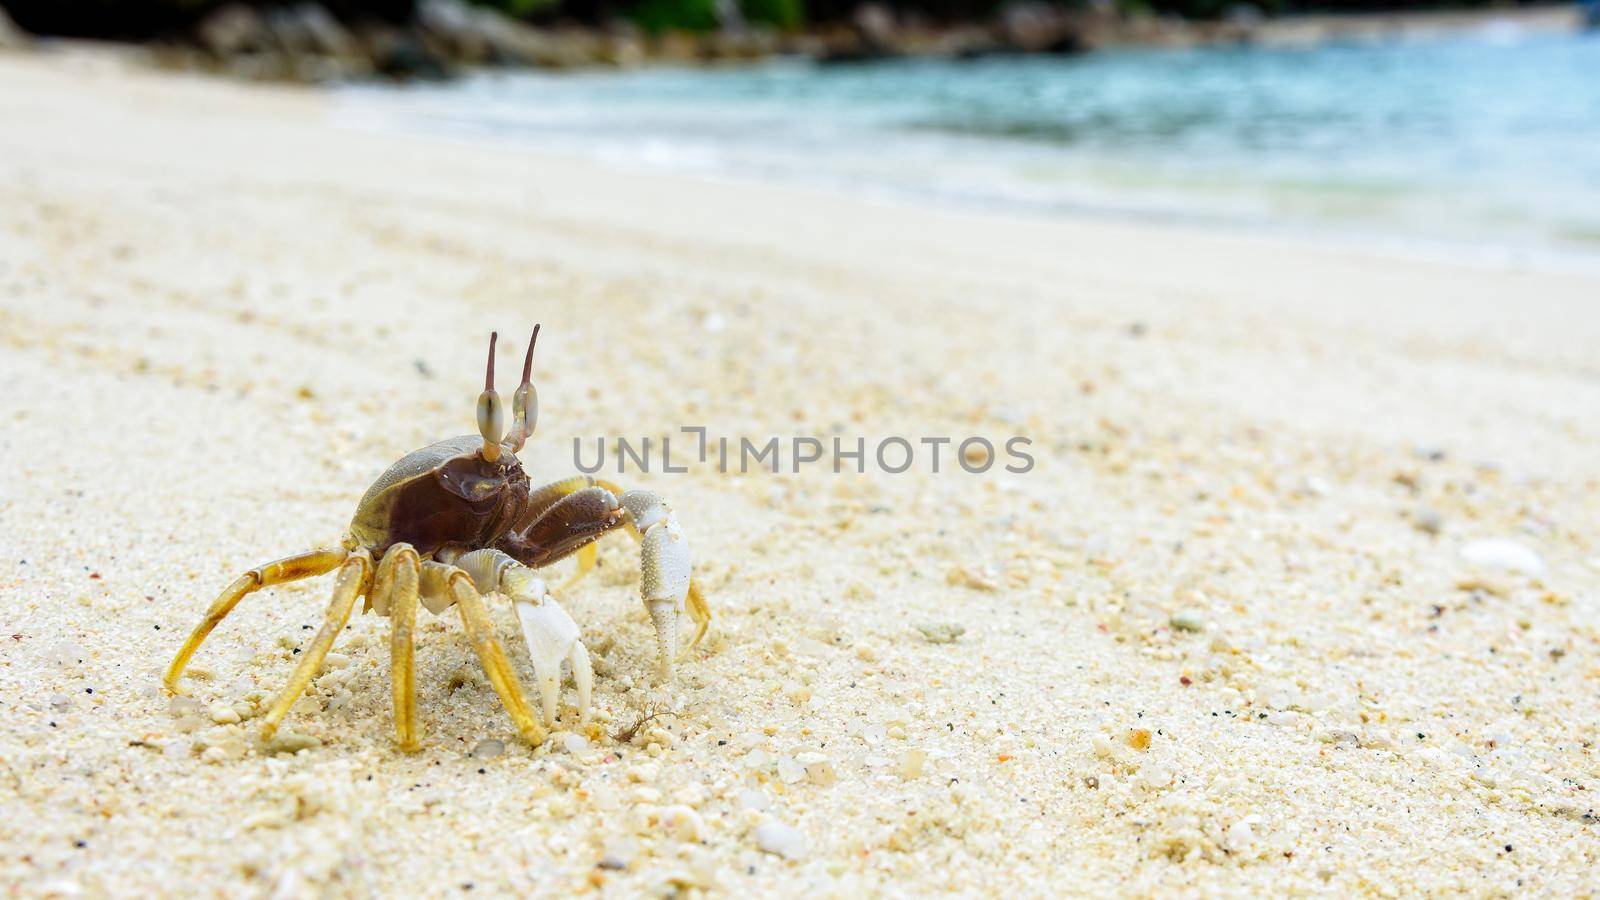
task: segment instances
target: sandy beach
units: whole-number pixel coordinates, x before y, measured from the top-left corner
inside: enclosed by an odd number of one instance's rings
[[[329,95],[133,70],[102,54],[0,57],[0,677],[0,890],[10,896],[781,895],[1590,894],[1600,867],[1600,276],[1574,266],[1112,220],[986,215],[806,189],[616,169],[507,148],[375,135],[341,127]],[[537,482],[573,473],[573,438],[676,434],[685,425],[730,438],[1030,438],[1033,471],[873,471],[633,473],[616,477],[667,496],[687,531],[717,619],[670,693],[651,684],[651,626],[637,598],[638,552],[624,536],[604,543],[600,570],[563,596],[597,663],[594,722],[579,735],[567,687],[560,731],[538,749],[520,742],[452,614],[422,617],[417,658],[425,747],[405,755],[392,744],[387,621],[357,614],[289,723],[304,749],[260,747],[253,721],[321,620],[331,578],[274,588],[249,597],[196,657],[186,699],[166,694],[159,673],[217,591],[250,566],[339,540],[366,485],[396,457],[438,438],[471,432],[487,332],[519,337],[538,321],[541,424],[521,458]],[[511,610],[492,606],[513,662],[530,678]]]

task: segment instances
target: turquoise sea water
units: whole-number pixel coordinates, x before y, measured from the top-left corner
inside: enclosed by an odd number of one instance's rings
[[[388,125],[457,137],[509,139],[543,149],[676,169],[825,183],[974,204],[1117,213],[1233,223],[1273,223],[1469,242],[1600,251],[1600,36],[1538,34],[1490,27],[1452,38],[1306,47],[1112,51],[1075,58],[1001,58],[823,66],[793,61],[715,70],[654,69],[614,73],[482,75],[457,83],[385,94]]]

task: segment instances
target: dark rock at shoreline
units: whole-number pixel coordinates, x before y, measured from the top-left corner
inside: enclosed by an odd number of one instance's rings
[[[476,10],[460,0],[423,0],[417,5],[415,22],[423,40],[433,46],[439,54],[469,65],[488,64],[494,52],[491,38],[479,17]]]
[[[909,18],[897,18],[889,7],[873,1],[855,7],[849,28],[825,30],[819,35],[820,50],[807,54],[827,63],[854,63],[905,57],[939,56],[964,59],[1011,54],[1067,54],[1085,52],[1104,42],[1116,42],[1113,36],[1121,26],[1119,17],[1110,6],[1066,7],[1044,0],[1017,0],[1002,6],[994,22],[934,26]]]
[[[31,37],[13,22],[2,6],[0,8],[0,48],[7,49],[23,49],[31,45]]]
[[[998,26],[998,35],[1003,46],[1012,52],[1033,53],[1077,53],[1089,49],[1088,20],[1093,14],[1038,0],[1024,0],[1007,4],[1000,11]]]
[[[219,8],[200,22],[195,31],[196,42],[203,48],[219,57],[266,51],[272,39],[263,20],[254,9],[239,3],[232,3]]]
[[[799,55],[827,63],[866,62],[904,57],[974,58],[999,54],[1074,53],[1109,45],[1143,44],[1167,46],[1250,40],[1260,27],[1260,15],[1233,15],[1228,21],[1203,23],[1121,14],[1106,0],[1087,0],[1087,5],[1066,7],[1050,0],[1008,0],[990,21],[935,22],[882,0],[863,0],[844,21],[821,23],[804,32],[780,33],[735,16],[720,29],[702,33],[676,31],[647,35],[631,22],[613,21],[601,27],[583,26],[538,27],[468,0],[397,0],[389,7],[367,0],[312,0],[267,4],[252,0],[229,0],[213,7],[207,0],[203,15],[150,39],[148,58],[163,66],[221,72],[248,79],[323,82],[378,77],[401,80],[449,78],[467,67],[562,68],[639,65],[654,62],[689,64],[760,59],[777,54]],[[0,15],[0,47],[26,43],[30,38]]]
[[[602,63],[634,62],[641,45],[635,33],[604,35],[588,29],[555,31],[534,27],[485,7],[476,6],[460,0],[423,0],[418,6],[416,25],[425,42],[441,57],[460,64],[542,68],[565,68]]]
[[[325,8],[314,3],[302,3],[293,7],[277,10],[268,23],[275,23],[274,30],[280,33],[280,43],[290,39],[298,43],[294,48],[285,47],[287,52],[298,52],[324,56],[340,60],[353,61],[362,55],[359,45],[351,33]]]
[[[382,74],[392,77],[443,77],[450,70],[400,27],[376,22],[367,23],[357,32],[348,28],[320,4],[308,2],[260,12],[239,2],[216,8],[194,28],[194,41],[205,57],[196,59],[180,47],[165,47],[162,58],[169,63],[216,68],[249,79],[319,82]]]
[[[866,51],[887,55],[893,53],[897,44],[897,25],[894,13],[890,7],[881,2],[867,2],[857,6],[851,16],[851,23],[858,38]]]
[[[359,33],[376,73],[395,80],[442,80],[454,74],[454,68],[430,48],[426,42],[411,31],[387,25],[372,24],[361,29]]]
[[[857,5],[852,12],[848,27],[829,29],[820,35],[820,50],[814,55],[822,63],[850,63],[889,59],[902,55],[905,36],[896,20],[893,10],[885,4],[874,0]]]

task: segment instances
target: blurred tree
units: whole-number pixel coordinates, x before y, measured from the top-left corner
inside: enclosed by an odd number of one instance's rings
[[[807,17],[804,0],[741,0],[740,5],[744,18],[750,23],[764,25],[783,31],[792,31],[804,25]]]
[[[554,12],[562,6],[561,0],[473,0],[476,4],[494,8],[516,18],[531,18],[542,14]]]
[[[229,0],[0,0],[19,26],[33,33],[74,37],[138,40],[167,36],[190,27],[208,13],[226,4]],[[413,18],[415,0],[319,0],[320,4],[343,21],[376,20],[399,23]],[[264,2],[254,1],[243,5],[263,7],[292,5],[286,0]]]
[[[700,32],[709,31],[717,27],[718,19],[715,0],[639,0],[627,10],[628,16],[648,33],[659,34],[673,30]]]
[[[728,3],[747,21],[789,31],[809,23],[847,22],[865,0],[471,0],[519,18],[547,21],[566,20],[598,26],[624,16],[654,34],[669,30],[707,31],[725,23],[717,4]],[[38,34],[137,40],[168,36],[190,29],[202,16],[232,1],[259,8],[292,5],[307,0],[0,0],[20,27]],[[1117,9],[1131,13],[1173,14],[1196,19],[1215,18],[1249,8],[1265,12],[1350,12],[1495,5],[1509,0],[1196,0],[1108,0]],[[873,0],[892,10],[898,18],[916,18],[935,24],[992,21],[1010,0]],[[346,23],[373,20],[400,23],[412,19],[418,0],[314,0]],[[1069,7],[1083,7],[1106,0],[1043,0]]]

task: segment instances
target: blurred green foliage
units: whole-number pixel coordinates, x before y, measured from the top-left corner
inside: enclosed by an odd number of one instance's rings
[[[749,22],[768,26],[783,31],[793,31],[806,23],[806,12],[803,0],[741,0],[740,6],[744,17]]]
[[[561,0],[474,0],[479,4],[495,8],[515,18],[528,18],[537,14],[555,10],[561,6]]]
[[[674,30],[709,31],[722,25],[718,3],[736,4],[746,22],[789,31],[811,24],[847,22],[863,0],[470,0],[519,18],[540,22],[567,21],[598,26],[620,18],[631,20],[653,34]],[[214,9],[233,1],[260,8],[291,5],[306,0],[0,0],[1,4],[22,27],[35,33],[105,38],[143,39],[181,33]],[[1107,0],[1115,8],[1126,13],[1176,15],[1194,19],[1212,19],[1246,9],[1272,14],[1290,12],[1365,12],[1410,9],[1483,6],[1520,0],[1233,0]],[[934,24],[990,22],[1010,0],[876,0],[899,16]],[[347,23],[376,20],[398,23],[411,19],[420,0],[313,0]],[[1042,0],[1057,6],[1085,7],[1103,0]]]
[[[694,31],[699,32],[712,30],[718,26],[718,19],[715,0],[638,0],[625,9],[628,17],[648,33],[657,34],[672,30]]]

